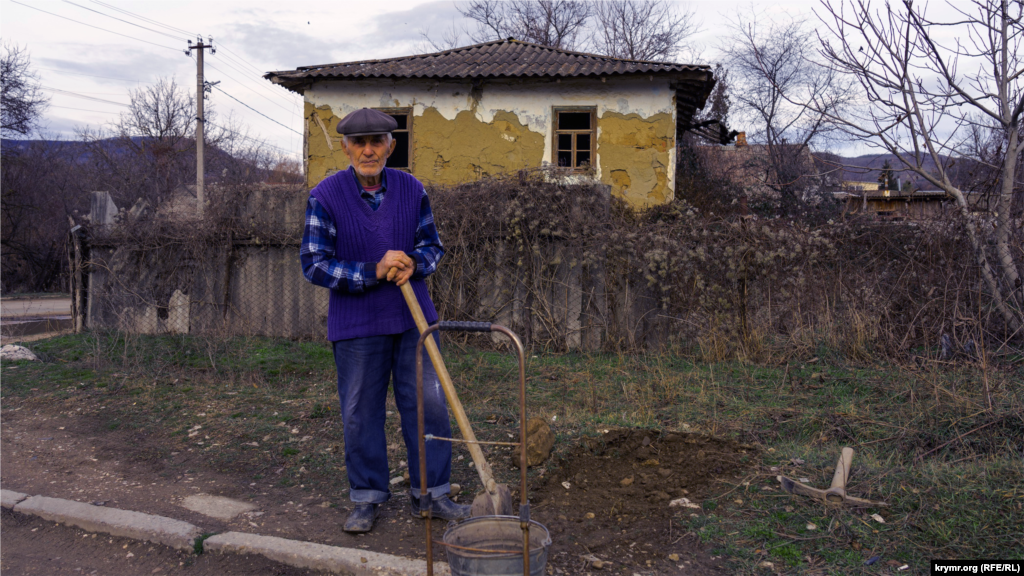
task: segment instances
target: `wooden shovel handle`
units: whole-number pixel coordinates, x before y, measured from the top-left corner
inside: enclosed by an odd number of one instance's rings
[[[842,502],[846,499],[845,490],[854,454],[854,450],[849,447],[843,447],[839,461],[838,460],[830,488],[825,492],[825,496],[828,501],[837,503]]]
[[[425,342],[425,346],[438,378],[441,384],[464,439],[468,441],[466,445],[470,453],[484,488],[490,494],[496,494],[497,487],[490,467],[486,461],[479,445],[475,443],[476,439],[462,405],[455,390],[453,383],[444,363],[434,338],[430,337]],[[410,283],[406,282],[400,286],[403,295],[420,333],[427,329],[428,325],[419,303]]]

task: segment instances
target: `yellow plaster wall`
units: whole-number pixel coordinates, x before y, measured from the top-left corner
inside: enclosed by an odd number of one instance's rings
[[[314,187],[328,175],[334,171],[347,169],[349,162],[342,148],[341,137],[336,131],[336,125],[340,119],[334,113],[330,106],[324,105],[315,108],[308,100],[305,104],[307,153],[307,185],[310,189]]]
[[[452,184],[543,165],[546,135],[536,132],[523,125],[514,113],[496,111],[491,122],[483,122],[470,110],[458,112],[453,120],[448,120],[434,108],[429,107],[413,119],[413,174],[425,183]],[[668,202],[675,196],[670,183],[670,151],[674,141],[674,121],[670,114],[662,113],[648,117],[605,111],[598,121],[597,151],[601,180],[612,187],[612,193],[637,208]],[[308,101],[305,106],[308,153],[307,184],[311,189],[332,172],[348,168],[348,160],[342,149],[341,138],[334,130],[339,119],[328,105],[315,107]]]
[[[433,108],[425,108],[423,115],[413,117],[413,174],[424,183],[453,184],[526,168],[540,167],[543,159],[544,135],[532,131],[521,123],[516,115],[509,112],[498,111],[490,123],[481,122],[471,111],[462,111],[450,122]],[[305,106],[308,149],[307,185],[312,188],[334,171],[347,169],[349,162],[342,148],[341,137],[334,129],[340,119],[327,104],[316,108],[308,101]]]
[[[497,111],[490,123],[481,122],[472,111],[460,111],[453,120],[446,120],[435,108],[426,108],[422,116],[416,116],[413,121],[413,174],[422,181],[441,184],[452,184],[475,180],[485,176],[510,172],[525,168],[539,167],[543,161],[544,135],[530,130],[520,122],[516,115],[505,111]]]
[[[598,161],[600,165],[602,182],[612,185],[612,194],[623,198],[632,206],[637,208],[664,203],[673,200],[674,192],[670,186],[670,151],[674,144],[675,130],[674,121],[670,114],[663,113],[644,118],[637,114],[625,115],[607,110],[598,120]]]

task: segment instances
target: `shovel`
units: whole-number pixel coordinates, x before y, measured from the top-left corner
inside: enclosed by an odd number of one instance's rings
[[[484,488],[475,498],[471,507],[471,516],[512,515],[512,497],[507,485],[497,483],[472,430],[469,422],[444,363],[434,338],[427,338],[425,344],[427,351],[467,446]],[[428,325],[410,283],[406,282],[400,287],[418,329],[421,334],[427,329]]]

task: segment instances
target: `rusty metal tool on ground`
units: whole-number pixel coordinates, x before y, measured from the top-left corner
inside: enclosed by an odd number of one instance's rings
[[[512,496],[507,486],[496,482],[493,477],[493,473],[485,458],[460,401],[434,338],[425,341],[427,351],[464,439],[484,488],[483,493],[477,495],[472,506],[472,516],[499,515],[512,515]],[[421,335],[427,330],[428,325],[410,283],[406,282],[400,288]],[[521,439],[525,440],[526,436],[524,423]],[[491,329],[488,324],[487,332]],[[525,454],[525,450],[520,451]]]
[[[784,476],[777,476],[783,488],[788,493],[805,496],[833,504],[868,507],[886,507],[886,503],[857,498],[846,494],[846,484],[848,480],[854,454],[854,450],[849,447],[844,447],[838,460],[830,488],[826,490],[821,490],[796,481]]]

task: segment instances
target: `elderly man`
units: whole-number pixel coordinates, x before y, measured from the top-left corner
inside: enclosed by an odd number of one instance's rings
[[[385,401],[391,378],[409,462],[413,514],[418,516],[419,479],[415,369],[415,347],[419,333],[398,286],[410,282],[429,323],[438,319],[423,279],[434,271],[444,252],[437,234],[425,187],[412,175],[384,167],[396,144],[391,134],[398,122],[382,112],[364,108],[348,115],[337,124],[351,167],[326,178],[310,192],[300,257],[304,275],[312,283],[329,288],[328,337],[333,345],[345,439],[345,458],[353,508],[344,525],[345,532],[366,532],[371,530],[381,505],[391,497],[385,431]],[[427,485],[431,497],[433,517],[450,520],[469,516],[469,506],[459,505],[448,499],[452,449],[446,441],[427,444]],[[425,433],[450,438],[450,426],[445,397],[430,362],[424,352]]]

